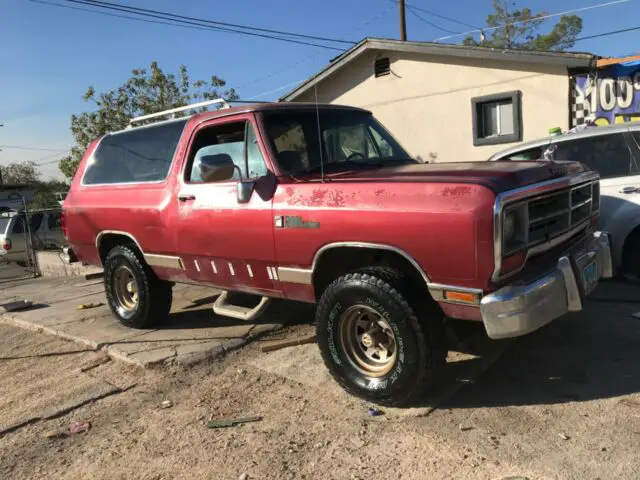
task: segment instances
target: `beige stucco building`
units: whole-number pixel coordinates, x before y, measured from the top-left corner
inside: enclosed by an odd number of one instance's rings
[[[592,54],[519,51],[377,39],[365,39],[281,99],[285,101],[303,101],[352,105],[368,109],[395,135],[411,155],[430,162],[485,160],[495,152],[520,142],[546,136],[550,127],[568,128],[570,117],[570,72],[589,70],[596,62]]]

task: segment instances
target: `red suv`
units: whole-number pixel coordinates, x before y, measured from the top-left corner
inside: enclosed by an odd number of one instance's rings
[[[204,284],[224,290],[214,304],[215,313],[245,320],[255,320],[273,297],[317,303],[317,338],[325,363],[336,380],[351,393],[382,404],[401,405],[415,402],[442,369],[447,349],[443,325],[445,316],[483,323],[491,339],[527,334],[569,311],[579,311],[600,278],[613,276],[608,234],[595,231],[599,210],[599,177],[576,162],[495,162],[422,164],[413,159],[367,110],[330,105],[276,103],[227,108],[171,120],[152,122],[176,110],[135,119],[130,127],[95,140],[86,152],[64,204],[68,242],[80,261],[104,267],[106,296],[114,314],[124,325],[144,329],[169,314],[174,283]],[[234,291],[255,294],[255,304],[249,307],[233,301]]]

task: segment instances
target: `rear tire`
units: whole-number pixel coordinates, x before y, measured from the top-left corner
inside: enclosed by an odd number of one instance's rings
[[[107,254],[104,264],[104,280],[106,297],[112,312],[124,326],[135,328],[148,328],[165,319],[169,314],[172,302],[172,283],[160,280],[144,262],[138,252],[129,246],[116,246]]]
[[[340,277],[328,286],[321,298],[317,310],[317,340],[324,362],[334,379],[348,392],[363,399],[387,406],[405,406],[415,404],[436,381],[444,366],[446,355],[446,341],[443,335],[442,318],[435,308],[427,315],[400,272],[388,268],[374,267]]]

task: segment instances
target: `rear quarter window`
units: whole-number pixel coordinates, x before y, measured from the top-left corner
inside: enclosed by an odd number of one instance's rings
[[[143,183],[163,181],[167,176],[178,144],[186,123],[187,119],[144,127],[139,127],[105,136],[101,141],[90,159],[83,178],[83,185],[130,183]]]

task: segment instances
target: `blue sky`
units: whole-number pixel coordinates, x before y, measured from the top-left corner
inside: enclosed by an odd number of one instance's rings
[[[94,86],[98,92],[116,87],[129,78],[132,69],[148,66],[155,59],[165,71],[176,71],[180,64],[186,64],[193,80],[217,74],[238,90],[242,99],[273,100],[322,67],[340,52],[229,33],[195,30],[128,20],[20,0],[0,0],[0,125],[0,145],[24,146],[43,150],[24,150],[4,148],[0,155],[0,164],[31,159],[40,163],[56,161],[56,150],[65,150],[73,144],[69,127],[71,114],[92,109],[81,98],[88,86]],[[110,0],[120,3],[208,19],[356,41],[366,36],[398,38],[398,13],[391,0],[215,0]],[[583,36],[640,25],[640,0],[631,1],[579,13],[584,21]],[[472,25],[483,26],[492,0],[451,0],[437,3],[424,0],[408,0],[408,4],[427,9]],[[619,56],[638,52],[639,31],[576,43],[574,50],[589,51],[605,56]],[[532,0],[518,5],[554,13],[604,2],[606,0],[555,0]],[[407,13],[408,40],[432,40],[447,35]],[[426,19],[448,30],[465,31],[470,28],[417,12]],[[56,163],[42,165],[43,177],[59,176]],[[455,37],[444,42],[458,43],[464,37]],[[64,4],[62,0],[46,0]]]

